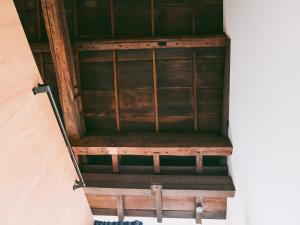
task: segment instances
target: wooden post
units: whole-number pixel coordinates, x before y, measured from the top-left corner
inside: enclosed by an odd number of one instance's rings
[[[157,222],[160,223],[162,222],[162,186],[160,185],[152,185],[151,188],[152,191],[154,192],[155,196],[156,210]]]
[[[116,198],[117,212],[118,217],[118,221],[123,221],[124,219],[124,204],[123,197],[122,195],[118,195]]]
[[[196,173],[201,173],[203,169],[203,156],[201,155],[197,155],[196,158]]]
[[[72,138],[79,138],[83,136],[85,132],[85,127],[81,109],[82,109],[80,98],[76,100],[75,96],[79,97],[78,88],[76,81],[76,73],[69,36],[63,2],[59,0],[41,0],[41,4],[45,22],[45,26],[47,31],[51,53],[54,66],[57,78],[60,99],[66,128],[68,135]]]
[[[198,197],[196,197],[196,202],[195,206],[196,204],[195,210],[196,224],[202,224],[203,213],[203,209],[202,198]]]
[[[160,155],[157,153],[156,152],[153,156],[153,163],[154,173],[160,173]]]
[[[112,159],[112,168],[114,173],[118,173],[119,171],[119,160],[118,155],[111,155]]]

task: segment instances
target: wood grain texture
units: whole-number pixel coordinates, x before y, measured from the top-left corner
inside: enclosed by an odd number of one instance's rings
[[[230,155],[232,151],[232,146],[229,139],[224,137],[210,136],[206,135],[202,136],[198,134],[155,134],[145,134],[138,133],[134,134],[104,135],[92,136],[87,136],[79,140],[73,140],[72,144],[77,155],[101,155],[105,154],[144,155],[153,155],[156,151],[161,155],[195,155],[199,154],[204,155]]]
[[[75,99],[76,92],[73,87],[77,87],[76,74],[71,47],[67,25],[65,14],[61,13],[64,9],[63,2],[54,0],[42,0],[41,3],[43,13],[51,51],[54,67],[56,72],[61,103],[66,129],[69,136],[75,138],[79,138],[84,135],[85,131],[84,118],[83,120],[81,109],[81,101]]]

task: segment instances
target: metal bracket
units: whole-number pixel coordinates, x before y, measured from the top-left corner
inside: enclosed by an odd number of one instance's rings
[[[81,188],[86,186],[81,173],[73,150],[68,138],[63,122],[53,96],[53,94],[50,85],[44,85],[38,84],[38,87],[33,88],[32,90],[34,94],[34,95],[43,93],[47,93],[48,96],[54,112],[61,131],[66,144],[68,148],[69,153],[74,166],[79,179],[80,180],[75,180],[73,187],[73,190],[76,190],[77,188]]]

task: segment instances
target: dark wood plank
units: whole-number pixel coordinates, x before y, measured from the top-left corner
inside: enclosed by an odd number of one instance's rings
[[[109,154],[132,155],[152,155],[157,152],[161,155],[180,155],[184,156],[193,155],[195,156],[199,154],[204,155],[230,155],[232,151],[232,146],[228,138],[222,137],[204,135],[189,133],[191,134],[161,134],[163,133],[154,134],[148,133],[130,134],[111,135],[106,135],[104,134],[96,136],[87,136],[79,140],[73,140],[72,143],[76,154],[81,155],[102,155]]]
[[[81,109],[81,101],[75,99],[77,86],[75,66],[74,65],[71,47],[65,14],[63,13],[64,7],[62,1],[52,0],[42,0],[41,4],[49,40],[49,42],[57,78],[62,109],[64,115],[64,119],[67,132],[70,137],[79,138],[84,135],[85,131],[84,118],[83,120]]]
[[[93,41],[82,41],[74,43],[74,48],[80,51],[93,51],[116,50],[121,50],[144,49],[161,49],[184,48],[216,48],[225,47],[226,41],[226,36],[222,34],[218,35],[202,36],[188,37],[190,36],[182,37],[172,37],[158,38],[126,39],[120,39],[110,40],[112,39]],[[49,52],[50,50],[48,44],[31,43],[31,48],[33,52]]]
[[[226,50],[225,61],[224,78],[223,99],[222,116],[221,135],[224,136],[228,136],[229,116],[229,102],[230,82],[230,47],[231,42],[229,38],[228,39],[226,43]]]
[[[118,50],[141,49],[151,49],[156,48],[154,49],[169,48],[189,48],[212,47],[224,47],[225,45],[226,39],[224,35],[214,35],[210,36],[192,37],[170,38],[159,38],[143,39],[111,40],[95,41],[83,42],[79,42],[75,43],[75,47],[80,51],[89,51],[110,50]]]

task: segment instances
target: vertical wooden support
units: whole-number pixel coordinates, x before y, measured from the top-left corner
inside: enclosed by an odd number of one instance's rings
[[[116,126],[118,133],[120,130],[120,118],[119,107],[119,103],[118,84],[118,79],[117,60],[117,55],[115,50],[112,50],[112,61],[113,65],[114,87],[115,105],[115,112],[116,122]],[[115,25],[114,6],[114,0],[110,0],[110,5],[111,23],[111,30],[112,38],[116,37],[115,36]]]
[[[36,0],[35,2],[36,10],[37,25],[38,37],[38,42],[40,43],[42,42],[41,25],[41,21],[40,4],[40,0]],[[44,66],[43,53],[39,53],[39,57],[40,71],[41,76],[43,81],[45,81],[44,68]]]
[[[192,86],[193,100],[193,115],[194,129],[195,133],[198,129],[198,112],[197,89],[197,66],[196,51],[197,50],[193,49],[193,54],[192,63],[193,67],[192,68],[192,80],[193,88]]]
[[[193,123],[194,131],[196,132],[198,129],[198,113],[197,88],[197,81],[198,77],[197,72],[197,58],[196,51],[197,50],[193,49],[192,62],[192,82],[193,104]],[[195,35],[196,31],[196,1],[194,0],[192,2],[192,35]]]
[[[156,152],[153,156],[153,163],[154,173],[160,173],[160,155],[157,153]]]
[[[224,74],[224,78],[223,97],[223,101],[222,118],[221,135],[227,137],[228,135],[228,130],[229,110],[229,102],[230,82],[230,50],[231,42],[229,38],[227,36],[227,39],[225,47],[225,59]]]
[[[158,107],[158,96],[157,77],[157,71],[156,58],[156,54],[155,49],[152,49],[152,58],[153,76],[153,90],[154,102],[155,120],[155,128],[157,133],[159,130],[159,126]],[[151,0],[151,4],[150,8],[151,12],[150,11],[151,17],[151,27],[152,37],[156,36],[155,35],[155,13],[154,4],[154,0]]]
[[[117,209],[118,221],[123,221],[124,219],[124,205],[123,196],[119,195],[117,196],[116,197],[116,203]]]
[[[55,68],[61,103],[66,129],[69,136],[74,139],[79,138],[84,135],[85,129],[84,120],[82,116],[82,109],[81,100],[76,100],[75,96],[79,94],[73,88],[77,86],[76,79],[76,72],[73,60],[72,52],[64,9],[63,1],[55,0],[41,0],[41,4],[45,22],[45,26],[47,31],[54,68]]]
[[[156,58],[156,54],[154,49],[152,49],[152,54],[153,72],[153,85],[154,101],[155,119],[155,124],[156,132],[160,131],[159,130],[159,125],[158,108],[158,95],[157,78],[157,73]]]
[[[119,171],[119,159],[118,155],[111,155],[112,159],[112,168],[114,173],[118,173]]]
[[[76,88],[78,93],[78,96],[81,96],[80,79],[80,67],[79,58],[79,54],[76,48],[74,50],[74,59],[76,75],[76,80],[77,86],[73,88]],[[73,14],[73,33],[74,41],[77,41],[78,39],[78,24],[77,7],[77,0],[73,0],[73,10],[72,8]]]
[[[201,173],[203,170],[203,156],[202,155],[198,155],[194,158],[196,158],[196,173]]]
[[[157,222],[160,223],[162,222],[162,186],[160,185],[153,185],[152,184],[151,189],[155,195],[156,210]]]
[[[198,197],[196,197],[195,208],[195,214],[196,224],[202,224],[202,219],[203,215],[202,217],[203,211],[203,202],[202,198]]]

